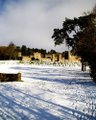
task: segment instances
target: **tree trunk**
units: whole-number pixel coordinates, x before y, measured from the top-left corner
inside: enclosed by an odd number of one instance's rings
[[[86,62],[82,62],[82,66],[81,70],[84,71],[86,71]]]
[[[90,73],[91,71],[90,75],[95,83],[96,81],[96,67],[91,66],[90,69],[91,70]]]

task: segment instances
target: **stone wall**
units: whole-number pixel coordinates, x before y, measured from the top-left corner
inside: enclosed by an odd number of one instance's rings
[[[17,81],[21,81],[21,73],[14,74],[6,73],[0,73],[0,82],[10,82]]]
[[[30,62],[31,61],[31,57],[29,56],[22,56],[22,61],[25,62]]]

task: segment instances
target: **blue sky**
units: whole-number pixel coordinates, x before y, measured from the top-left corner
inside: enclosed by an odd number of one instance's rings
[[[59,52],[61,52],[67,49],[68,48],[64,45],[54,47],[54,43],[52,38],[51,37],[53,33],[53,29],[56,28],[61,28],[62,26],[63,20],[64,22],[65,17],[71,18],[81,16],[79,15],[83,15],[83,12],[85,12],[89,11],[93,8],[96,3],[96,0],[0,0],[0,45],[8,45],[11,41],[15,43],[17,45],[22,46],[20,45],[25,45],[31,48],[41,48],[49,50],[54,49],[58,51]]]

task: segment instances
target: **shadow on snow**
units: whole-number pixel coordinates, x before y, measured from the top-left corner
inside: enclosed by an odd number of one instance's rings
[[[6,117],[10,119],[19,120],[28,120],[32,119],[41,120],[63,120],[61,119],[70,120],[72,119],[77,120],[96,120],[95,117],[91,116],[92,115],[84,114],[84,113],[77,110],[72,109],[67,107],[65,107],[61,105],[54,103],[50,101],[46,101],[45,99],[39,98],[41,97],[34,95],[36,96],[33,96],[22,91],[11,87],[12,86],[4,85],[3,84],[4,89],[5,89],[10,92],[10,90],[12,90],[10,94],[13,94],[14,97],[11,96],[6,94],[2,94],[2,91],[0,91],[0,104],[2,104],[3,108],[4,109],[0,109],[0,114],[3,120],[5,120],[5,116]],[[52,106],[51,109],[51,110],[62,113],[62,115],[60,116],[55,115],[53,111],[52,113],[50,110],[50,107],[46,109],[46,107],[42,108],[42,106],[38,106],[38,104],[34,104],[34,106],[32,103],[32,106],[28,106],[28,104],[31,105],[30,101],[31,102],[35,102],[33,101],[42,102],[42,104],[46,104],[50,106]],[[18,98],[18,95],[21,95],[21,98],[20,99],[16,99],[15,97],[15,93],[17,98]],[[28,100],[26,104],[26,99],[29,98],[29,102]],[[22,99],[22,101],[19,100]],[[22,97],[23,95],[23,99]]]

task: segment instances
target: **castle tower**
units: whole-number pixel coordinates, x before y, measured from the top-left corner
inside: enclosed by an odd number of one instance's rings
[[[42,59],[41,54],[42,53],[36,52],[34,54],[34,58],[39,60],[40,61],[41,61],[41,57]]]
[[[52,61],[55,62],[56,60],[56,55],[54,54],[52,54]]]
[[[62,62],[62,54],[58,54],[59,59],[57,60],[60,62]]]

